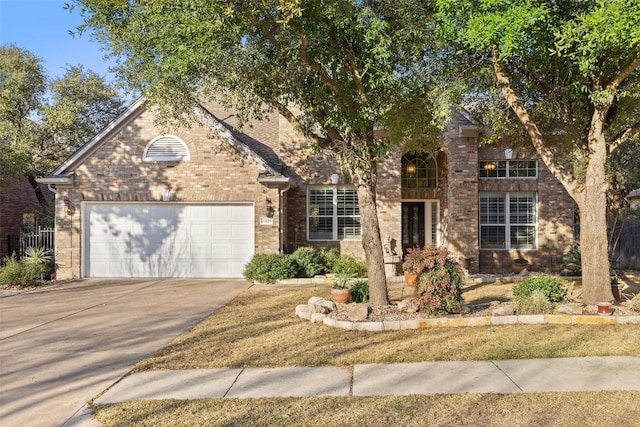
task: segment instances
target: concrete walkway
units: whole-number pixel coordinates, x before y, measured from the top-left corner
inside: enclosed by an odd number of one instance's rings
[[[232,299],[241,291],[249,287],[249,283],[243,280],[170,279],[142,280],[89,279],[51,286],[0,298],[0,427],[49,427],[91,425],[91,413],[85,403],[105,390],[129,372],[134,364],[166,345],[174,338]],[[87,420],[90,424],[80,424],[80,419]]]
[[[578,358],[452,362],[431,362],[396,364],[373,364],[338,367],[231,368],[165,371],[150,371],[135,373],[124,378],[95,400],[99,404],[116,403],[130,400],[153,399],[243,398],[278,397],[411,395],[416,394],[556,392],[610,390],[629,390],[640,391],[640,356],[630,357],[590,357]]]

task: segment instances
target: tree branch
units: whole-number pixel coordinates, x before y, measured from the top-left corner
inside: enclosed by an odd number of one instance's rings
[[[605,89],[609,94],[613,95],[617,90],[624,80],[632,74],[640,65],[640,58],[636,58],[620,71],[612,80],[606,87]]]
[[[355,107],[353,103],[344,96],[338,84],[326,71],[322,65],[310,57],[308,53],[308,40],[304,32],[294,24],[290,22],[289,25],[300,40],[299,52],[303,63],[316,72],[322,83],[329,88],[343,105],[352,112],[355,111]]]
[[[573,196],[577,188],[577,183],[573,177],[563,164],[556,161],[554,154],[547,145],[544,137],[528,111],[512,87],[507,73],[499,59],[500,54],[498,48],[492,48],[492,56],[494,64],[494,72],[502,92],[505,99],[516,115],[528,134],[536,150],[549,169],[562,183],[568,192]]]
[[[640,135],[640,120],[619,134],[615,136],[609,145],[609,152],[612,153],[619,148],[620,145],[631,138],[637,135]]]
[[[354,78],[359,96],[362,102],[366,103],[368,99],[367,93],[364,87],[363,82],[363,74],[361,74],[357,65],[357,62],[351,48],[342,37],[341,43],[345,51],[345,56],[350,69]]]

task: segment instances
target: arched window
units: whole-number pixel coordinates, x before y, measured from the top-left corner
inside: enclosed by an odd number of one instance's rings
[[[401,162],[401,172],[402,188],[407,189],[428,189],[437,187],[437,166],[435,160],[429,155],[425,153],[415,152],[411,152],[404,155]]]
[[[190,153],[188,148],[184,141],[173,135],[162,135],[153,139],[146,147],[143,154],[143,161],[147,162],[156,161],[185,161],[190,160]]]

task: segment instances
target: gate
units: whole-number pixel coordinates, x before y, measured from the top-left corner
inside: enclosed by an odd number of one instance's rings
[[[55,245],[55,228],[45,228],[39,227],[33,231],[23,231],[21,241],[21,245],[19,255],[20,257],[24,256],[27,248],[32,247],[43,248],[53,253]]]

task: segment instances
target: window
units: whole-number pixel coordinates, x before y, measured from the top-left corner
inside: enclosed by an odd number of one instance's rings
[[[426,153],[412,152],[404,155],[401,161],[401,180],[403,189],[425,189],[437,187],[437,166],[435,160]]]
[[[510,160],[508,161],[479,161],[479,176],[482,178],[537,178],[537,161],[533,160]]]
[[[360,216],[356,189],[349,186],[318,186],[308,188],[308,230],[309,240],[356,240],[361,238]]]
[[[537,197],[535,193],[481,193],[480,198],[480,249],[535,249],[537,245]]]
[[[171,135],[163,135],[153,139],[146,147],[143,154],[143,161],[147,162],[154,161],[185,161],[190,160],[190,153],[186,144],[178,137]]]

